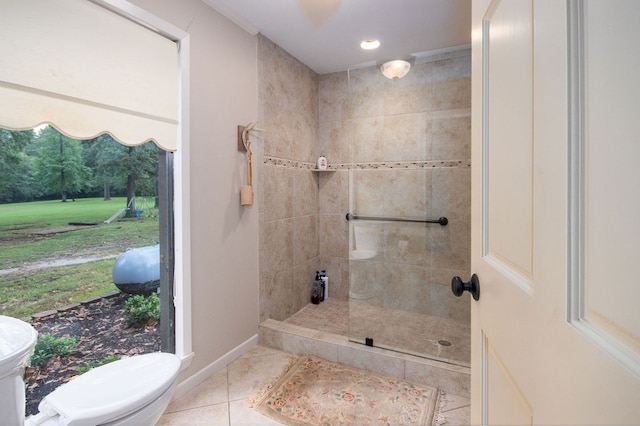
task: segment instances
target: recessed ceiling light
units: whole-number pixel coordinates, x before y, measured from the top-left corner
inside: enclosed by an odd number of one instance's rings
[[[380,45],[380,40],[370,39],[369,40],[365,40],[361,42],[360,47],[363,49],[368,50],[372,50],[378,48]]]

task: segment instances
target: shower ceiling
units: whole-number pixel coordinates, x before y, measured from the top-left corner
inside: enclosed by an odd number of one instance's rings
[[[370,65],[383,60],[399,58],[469,44],[471,37],[471,0],[203,0],[209,5],[252,34],[261,33],[319,74],[343,71],[353,66]],[[374,51],[361,50],[360,42],[366,39],[379,39],[382,45]]]

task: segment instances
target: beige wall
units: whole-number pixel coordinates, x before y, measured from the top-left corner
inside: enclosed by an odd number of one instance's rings
[[[192,321],[192,343],[195,356],[189,369],[183,376],[195,374],[256,334],[258,323],[258,206],[244,208],[239,205],[239,189],[246,182],[245,156],[237,151],[236,136],[237,126],[257,120],[258,109],[256,39],[198,0],[131,0],[137,5],[188,33],[190,37],[190,126],[188,175],[190,182],[190,234],[191,304],[186,310]]]

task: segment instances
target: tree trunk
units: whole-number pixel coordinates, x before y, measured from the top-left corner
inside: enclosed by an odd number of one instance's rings
[[[110,186],[108,182],[105,182],[103,187],[104,201],[108,201],[111,200],[110,193]]]
[[[62,136],[63,135],[59,134],[60,159],[60,160],[62,164],[61,171],[61,199],[62,203],[67,201],[66,187],[64,169],[64,152],[63,145],[64,147]]]
[[[126,213],[126,217],[134,217],[134,213],[136,209],[135,202],[135,196],[137,181],[137,171],[131,169],[131,161],[129,161],[130,167],[128,171],[127,178],[127,187],[126,191],[127,195],[127,205],[129,208]],[[129,156],[132,157],[135,151],[135,147],[129,147]]]

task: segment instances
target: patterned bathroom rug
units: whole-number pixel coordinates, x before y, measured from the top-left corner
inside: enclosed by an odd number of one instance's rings
[[[251,401],[251,405],[260,412],[281,423],[290,425],[431,425],[436,415],[439,394],[436,388],[412,383],[399,379],[383,376],[337,363],[311,356],[302,356],[283,375],[266,387]]]

